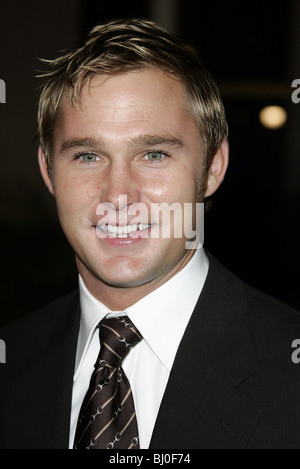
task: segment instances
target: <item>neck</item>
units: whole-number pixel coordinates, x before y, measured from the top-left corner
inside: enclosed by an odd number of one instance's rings
[[[164,276],[152,279],[145,283],[138,285],[122,287],[108,284],[104,282],[93,274],[78,258],[76,258],[78,270],[86,287],[92,295],[109,309],[112,311],[122,311],[129,307],[152,292],[165,283],[182,269],[188,262],[192,256],[192,254],[186,258],[185,258],[170,271],[165,274]]]
[[[143,285],[131,287],[118,287],[106,284],[96,278],[88,272],[84,272],[81,268],[80,274],[84,283],[91,294],[111,311],[122,311],[129,307],[135,303],[155,289],[155,286],[150,290],[148,285]]]

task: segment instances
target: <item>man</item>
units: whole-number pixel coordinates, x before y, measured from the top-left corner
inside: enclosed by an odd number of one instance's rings
[[[79,274],[79,291],[60,299],[0,332],[7,346],[7,364],[1,368],[0,415],[0,447],[5,448],[115,448],[134,420],[136,424],[129,448],[300,448],[299,370],[291,358],[292,345],[300,325],[299,313],[245,285],[222,267],[201,245],[201,224],[196,211],[222,184],[228,164],[227,126],[223,106],[214,82],[199,61],[175,39],[152,22],[139,20],[117,20],[93,29],[84,45],[51,62],[40,100],[38,117],[40,142],[38,157],[42,178],[56,201],[61,226],[74,250]],[[121,382],[128,379],[129,390],[121,404],[112,409],[114,417],[103,421],[104,408],[114,401],[114,394],[108,396],[104,404],[96,404],[82,427],[88,408],[111,383],[111,378],[91,385],[108,363],[100,357],[93,372],[99,349],[99,325],[101,348],[109,351],[102,319],[125,323],[140,339],[119,366],[112,367]],[[114,440],[100,445],[101,438],[117,421],[128,395],[132,396],[133,413],[124,427],[115,429]],[[111,329],[119,341],[127,342],[122,335],[106,322],[106,331]],[[169,210],[168,234],[164,235],[166,206]],[[186,231],[187,220],[192,228],[190,236]]]

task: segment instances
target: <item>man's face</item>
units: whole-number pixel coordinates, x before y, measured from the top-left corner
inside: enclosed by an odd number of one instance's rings
[[[80,107],[75,109],[65,99],[61,105],[61,110],[54,133],[53,170],[53,190],[62,227],[75,252],[79,271],[87,284],[91,282],[126,288],[147,285],[149,292],[166,281],[185,265],[193,254],[193,250],[186,249],[186,238],[173,236],[167,237],[151,236],[160,223],[158,219],[151,219],[151,206],[165,202],[170,205],[177,202],[182,208],[184,203],[195,204],[202,201],[198,188],[203,166],[200,135],[195,123],[186,109],[182,86],[179,82],[156,69],[147,69],[105,78],[97,75],[82,91]],[[133,224],[139,214],[134,209],[141,207],[148,209],[140,212],[141,227],[131,226],[133,233],[118,235],[119,226]],[[109,219],[111,227],[107,237],[101,222]],[[104,213],[105,206],[109,211]]]

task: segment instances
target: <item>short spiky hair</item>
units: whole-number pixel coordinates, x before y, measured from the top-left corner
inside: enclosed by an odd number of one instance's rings
[[[42,88],[38,110],[38,132],[40,141],[46,156],[49,168],[51,159],[51,147],[54,129],[60,103],[63,96],[74,106],[79,105],[82,87],[96,75],[103,74],[108,76],[146,68],[157,68],[176,78],[183,84],[187,99],[187,106],[199,129],[203,144],[206,169],[223,139],[227,137],[228,129],[223,105],[217,87],[208,72],[196,56],[192,53],[177,39],[168,32],[151,21],[140,19],[119,19],[94,27],[83,45],[68,52],[56,59],[42,61],[49,65],[50,70],[42,73],[41,77],[47,78]]]

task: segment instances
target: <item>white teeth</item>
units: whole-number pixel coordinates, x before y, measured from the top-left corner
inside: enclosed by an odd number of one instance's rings
[[[107,224],[109,225],[103,224],[98,224],[96,229],[100,229],[104,232],[108,232],[110,236],[124,238],[128,236],[129,234],[134,233],[138,231],[142,231],[147,229],[151,226],[149,224],[145,224],[140,223],[138,224],[126,225],[122,226],[116,225]]]

